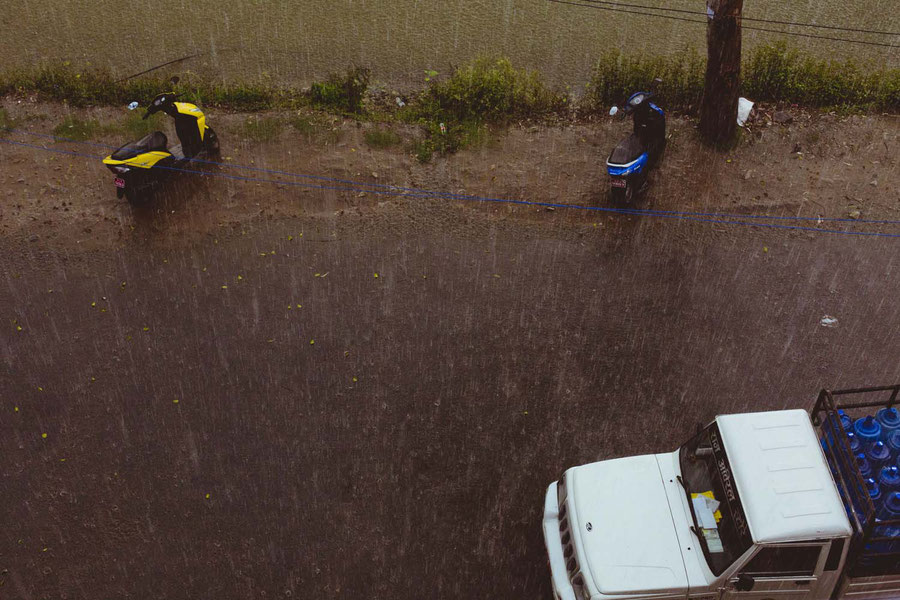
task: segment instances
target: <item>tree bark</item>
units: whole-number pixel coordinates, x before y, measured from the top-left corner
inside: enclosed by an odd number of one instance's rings
[[[741,31],[740,18],[742,11],[743,0],[709,0],[708,5],[715,14],[709,19],[707,32],[708,50],[708,59],[704,92],[700,110],[700,129],[702,137],[709,143],[717,146],[726,145],[733,140],[737,125],[737,115],[740,80],[741,56]]]

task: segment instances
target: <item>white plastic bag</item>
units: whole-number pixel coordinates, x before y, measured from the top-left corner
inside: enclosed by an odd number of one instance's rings
[[[754,105],[754,102],[742,97],[739,100],[737,122],[739,126],[743,127],[748,119]]]

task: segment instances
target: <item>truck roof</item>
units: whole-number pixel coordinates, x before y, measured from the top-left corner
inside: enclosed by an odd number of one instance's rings
[[[805,410],[786,410],[720,416],[716,418],[754,542],[771,543],[843,537],[850,537],[852,529],[809,416]]]

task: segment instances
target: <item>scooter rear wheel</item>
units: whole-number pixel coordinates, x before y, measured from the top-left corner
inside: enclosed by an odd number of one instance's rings
[[[609,193],[611,202],[620,205],[626,205],[632,202],[634,194],[634,185],[628,185],[624,188],[611,186]]]
[[[132,205],[143,203],[147,199],[148,193],[145,188],[132,187],[128,187],[124,189],[124,194],[129,203],[134,204]]]

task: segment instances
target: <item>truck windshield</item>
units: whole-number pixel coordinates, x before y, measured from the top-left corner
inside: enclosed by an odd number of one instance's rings
[[[713,423],[685,444],[680,450],[679,459],[684,486],[694,523],[694,531],[699,539],[707,561],[713,573],[718,576],[751,546],[752,540],[744,512],[717,424]]]

